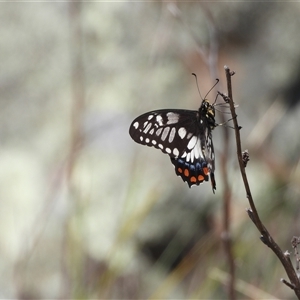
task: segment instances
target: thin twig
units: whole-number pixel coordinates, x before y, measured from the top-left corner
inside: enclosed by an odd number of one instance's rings
[[[299,299],[300,299],[300,283],[296,273],[290,259],[289,255],[285,255],[283,252],[274,240],[262,222],[257,211],[251,192],[246,173],[245,169],[245,165],[243,157],[241,144],[240,133],[241,128],[238,124],[237,116],[235,110],[233,99],[232,90],[231,77],[235,74],[225,65],[225,70],[227,82],[228,96],[226,99],[229,100],[230,108],[233,120],[234,127],[236,140],[237,154],[240,170],[244,184],[247,198],[251,208],[247,210],[248,215],[255,225],[261,234],[260,239],[274,252],[281,262],[290,280],[290,283],[286,282],[283,278],[282,282],[292,288]]]
[[[294,236],[291,241],[292,246],[294,249],[294,253],[296,260],[296,270],[299,271],[299,263],[300,259],[298,250],[297,248],[300,243],[300,238],[295,236]]]
[[[235,290],[235,267],[233,250],[232,243],[232,239],[230,229],[232,193],[231,186],[228,179],[228,166],[229,148],[230,136],[229,131],[229,127],[225,126],[221,126],[223,127],[223,150],[221,156],[221,160],[220,164],[221,168],[221,176],[223,180],[223,216],[223,232],[222,236],[225,253],[226,254],[229,267],[228,286],[228,293],[229,299],[234,300],[236,299]],[[226,123],[225,122],[224,114],[221,114],[221,119],[222,123]]]
[[[282,278],[280,281],[282,282],[293,290],[297,289],[296,288],[294,285],[288,282],[284,279]]]

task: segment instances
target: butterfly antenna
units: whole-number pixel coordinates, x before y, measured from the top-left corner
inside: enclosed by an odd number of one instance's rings
[[[208,94],[206,94],[204,99],[206,99],[206,98],[208,95],[217,84],[218,84],[219,80],[220,79],[216,79],[216,82],[207,93]]]
[[[195,76],[196,83],[197,87],[201,100],[203,100],[199,87],[198,83],[197,76],[195,73],[192,73],[193,76]]]

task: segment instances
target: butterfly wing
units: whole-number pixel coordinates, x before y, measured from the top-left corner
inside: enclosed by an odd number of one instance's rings
[[[211,136],[211,130],[206,121],[197,111],[187,110],[166,109],[168,110],[157,110],[146,113],[136,118],[132,123],[129,130],[129,134],[135,142],[145,145],[154,147],[169,155],[174,166],[176,174],[182,178],[184,182],[188,182],[189,188],[193,185],[198,185],[204,181],[208,181],[210,174],[214,191],[215,187],[214,176],[214,159],[213,146]]]

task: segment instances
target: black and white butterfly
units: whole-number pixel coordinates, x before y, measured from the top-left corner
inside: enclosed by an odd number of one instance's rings
[[[151,111],[141,115],[134,120],[130,126],[129,133],[133,140],[140,144],[154,147],[169,155],[172,163],[175,167],[176,174],[182,178],[189,186],[201,184],[204,181],[208,181],[210,176],[213,192],[216,190],[216,184],[214,176],[215,164],[215,157],[212,136],[212,130],[219,125],[215,121],[215,110],[214,105],[210,104],[208,100],[204,99],[199,109],[200,110],[166,109]]]

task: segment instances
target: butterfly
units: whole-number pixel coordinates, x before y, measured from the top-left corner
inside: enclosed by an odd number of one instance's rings
[[[213,192],[214,193],[216,189],[216,183],[214,175],[215,165],[215,157],[212,136],[212,130],[219,125],[215,121],[215,109],[213,104],[210,104],[208,100],[204,98],[199,109],[197,110],[171,109],[163,109],[151,111],[141,115],[134,119],[129,128],[129,134],[134,141],[140,144],[156,148],[169,155],[172,163],[175,167],[176,174],[181,177],[184,182],[187,182],[188,186],[198,185],[210,179]]]

